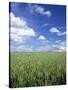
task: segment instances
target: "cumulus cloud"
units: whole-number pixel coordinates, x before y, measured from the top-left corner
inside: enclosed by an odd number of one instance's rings
[[[15,33],[11,33],[10,35],[10,39],[16,42],[23,42],[21,37],[19,36]]]
[[[55,48],[54,51],[61,52],[62,52],[66,51],[66,47],[62,46],[52,46]]]
[[[59,51],[65,51],[66,49],[66,47],[59,47]]]
[[[35,33],[33,29],[28,27],[26,29],[23,27],[24,28],[19,28],[11,27],[11,31],[10,32],[19,36],[33,36],[34,38],[35,34]]]
[[[48,17],[52,16],[52,12],[50,10],[46,10],[45,12],[44,8],[38,5],[35,5],[34,7],[36,12],[43,15],[47,15]]]
[[[45,15],[49,17],[53,16],[52,15],[52,12],[49,10],[45,10],[42,6],[38,5],[34,5],[28,4],[30,10],[30,14],[31,13],[35,12],[41,14],[41,15]]]
[[[42,14],[49,16],[48,17],[52,16],[52,14],[50,10],[46,11]]]
[[[66,42],[64,41],[58,40],[54,42],[50,41],[42,43],[42,45],[37,48],[37,51],[45,51],[58,52],[62,52],[66,51]]]
[[[52,33],[59,33],[60,32],[57,28],[53,27],[50,29],[51,34]]]
[[[17,17],[13,14],[15,13],[10,12],[10,26],[17,27],[22,27],[26,25],[26,21],[22,18],[22,19],[19,17]]]
[[[62,42],[57,43],[59,44],[54,44],[50,45],[54,48],[54,51],[58,51],[61,52],[66,50],[66,42],[64,41]]]
[[[45,40],[46,38],[42,35],[40,35],[38,39],[39,40]]]
[[[15,43],[19,43],[18,45],[20,46],[15,46],[15,47],[11,45],[11,50],[20,51],[28,52],[26,51],[30,52],[35,51],[65,51],[66,47],[65,44],[66,46],[66,42],[63,42],[60,40],[55,41],[54,43],[50,41],[47,39],[46,38],[44,35],[41,35],[37,38],[35,38],[36,43],[40,46],[36,47],[35,45],[30,46],[29,44],[25,44],[25,42],[29,41],[27,40],[33,37],[36,37],[36,33],[34,29],[28,26],[28,25],[25,19],[23,18],[22,18],[15,16],[15,14],[11,12],[10,15],[10,37],[11,41],[14,41]],[[55,33],[56,35],[61,36],[66,34],[66,32],[62,32],[58,29],[56,27],[52,27],[52,29],[51,27],[49,31],[52,33]],[[40,15],[43,10],[44,12],[44,9],[42,9],[39,11],[39,9],[37,9],[37,12],[40,12],[40,13]],[[21,43],[23,43],[23,44],[19,44]],[[48,25],[47,23],[46,26]],[[41,45],[40,43],[41,40]]]
[[[66,35],[66,32],[60,32],[56,34],[59,36]]]
[[[17,17],[14,15],[15,14],[11,12],[10,15],[10,36],[11,40],[18,42],[22,42],[28,38],[26,37],[35,37],[36,35],[36,34],[33,28],[30,28],[27,24],[26,20],[19,18],[21,17]]]
[[[56,27],[52,27],[52,29],[51,27],[49,31],[52,33],[56,33],[57,37],[58,36],[66,35],[66,32],[62,32],[58,29]]]

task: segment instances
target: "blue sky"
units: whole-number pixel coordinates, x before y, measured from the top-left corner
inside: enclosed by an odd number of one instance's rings
[[[10,21],[10,26],[9,24],[10,30],[10,50],[13,51],[32,52],[47,51],[65,51],[66,47],[66,7],[61,5],[55,5],[39,4],[23,3],[17,3],[11,2],[13,3],[9,3],[9,7]]]

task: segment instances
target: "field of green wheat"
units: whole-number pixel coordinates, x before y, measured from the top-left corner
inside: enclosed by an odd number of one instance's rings
[[[66,53],[64,52],[13,52],[11,53],[10,54],[10,69],[9,67],[10,71],[10,85],[8,85],[12,88],[21,87],[27,87],[40,86],[44,86],[57,85],[61,85],[66,84]]]

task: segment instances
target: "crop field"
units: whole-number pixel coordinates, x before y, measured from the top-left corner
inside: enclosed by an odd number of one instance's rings
[[[27,87],[40,86],[44,86],[57,85],[61,85],[66,84],[66,53],[64,52],[14,52],[10,53],[10,85],[8,85],[12,88],[21,87]]]

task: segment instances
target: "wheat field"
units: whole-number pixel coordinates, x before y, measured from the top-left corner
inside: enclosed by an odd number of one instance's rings
[[[57,85],[61,85],[66,84],[66,53],[64,52],[11,52],[10,55],[10,75],[9,79],[10,85],[8,85],[12,88],[21,87],[29,87],[40,86],[44,86]]]

